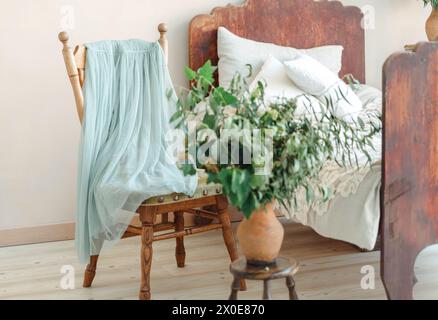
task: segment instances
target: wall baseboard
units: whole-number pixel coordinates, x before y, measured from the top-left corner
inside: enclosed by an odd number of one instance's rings
[[[72,223],[66,223],[32,227],[21,228],[0,230],[0,247],[9,246],[22,245],[26,244],[46,242],[55,241],[70,240],[74,239],[75,233],[75,225],[72,221]]]
[[[21,245],[56,241],[73,240],[75,236],[75,222],[70,223],[56,224],[40,226],[0,230],[0,247]],[[238,210],[231,206],[230,207],[231,222],[242,221],[242,215]],[[191,226],[195,225],[195,217],[187,214],[185,218],[185,226]]]

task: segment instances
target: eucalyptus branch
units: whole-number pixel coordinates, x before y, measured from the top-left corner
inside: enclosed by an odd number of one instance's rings
[[[196,158],[196,167],[205,169],[209,175],[209,181],[222,184],[224,192],[232,203],[248,217],[258,207],[275,200],[283,204],[297,204],[296,194],[298,189],[305,188],[307,202],[326,201],[332,192],[324,186],[312,187],[325,163],[330,160],[342,167],[358,167],[369,164],[372,160],[368,150],[373,148],[373,138],[381,132],[381,116],[377,114],[351,121],[333,117],[336,101],[327,100],[316,108],[310,101],[305,107],[307,111],[306,115],[297,115],[297,99],[280,99],[268,102],[265,98],[265,82],[259,82],[255,88],[250,90],[246,78],[236,73],[228,89],[213,85],[215,68],[208,62],[197,71],[186,68],[186,75],[192,85],[191,89],[180,94],[177,105],[177,110],[171,120],[187,131],[187,120],[195,119],[199,122],[197,126],[199,130],[211,130],[215,136],[210,143],[219,141],[223,129],[233,129],[240,131],[251,129],[259,130],[262,136],[266,136],[267,132],[273,132],[272,141],[272,159],[273,165],[268,175],[259,175],[255,172],[261,164],[253,158],[251,163],[216,163],[202,164]],[[249,148],[240,140],[237,148],[239,155]],[[367,164],[359,163],[358,152],[366,156]],[[224,146],[219,143],[221,150],[229,150],[232,146],[227,142]],[[197,172],[187,164],[185,172],[191,174]],[[197,147],[208,142],[196,140]],[[354,79],[350,77],[351,85],[357,85]],[[339,99],[346,99],[340,91]]]

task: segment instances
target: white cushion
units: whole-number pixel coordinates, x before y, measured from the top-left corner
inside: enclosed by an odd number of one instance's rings
[[[292,60],[284,62],[285,67],[287,74],[297,87],[307,93],[316,96],[321,102],[325,103],[327,99],[333,102],[334,112],[334,116],[347,120],[355,120],[357,113],[362,110],[362,104],[360,100],[351,88],[346,84],[335,74],[316,60],[304,54],[299,54]]]
[[[297,49],[289,47],[284,47],[269,43],[258,42],[240,37],[232,33],[223,27],[218,27],[218,40],[217,44],[219,61],[218,66],[220,86],[227,88],[235,74],[237,72],[244,76],[248,75],[248,69],[247,65],[250,64],[253,68],[252,77],[248,78],[250,83],[252,81],[269,55],[271,55],[281,62],[295,58],[298,53],[301,52],[309,55],[320,62],[335,73],[338,74],[342,67],[342,55],[343,47],[335,45],[319,47],[308,49]]]
[[[286,72],[285,66],[273,56],[269,55],[262,67],[260,71],[255,77],[249,87],[250,91],[256,89],[258,82],[261,81],[265,83],[265,101],[267,104],[278,101],[278,99],[296,99],[297,108],[294,114],[298,116],[308,114],[311,112],[320,113],[320,102],[312,96],[308,95],[302,90],[300,89],[291,81]]]

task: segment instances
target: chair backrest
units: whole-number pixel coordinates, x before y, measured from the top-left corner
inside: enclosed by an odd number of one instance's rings
[[[78,45],[72,50],[68,43],[69,37],[68,32],[60,32],[58,36],[59,40],[62,42],[63,46],[62,52],[67,71],[68,76],[70,80],[74,95],[78,116],[81,123],[82,123],[84,108],[84,103],[83,99],[82,86],[84,82],[86,59],[86,47],[83,45]],[[168,29],[166,23],[160,23],[158,26],[158,30],[160,34],[159,42],[163,50],[166,64],[168,61],[168,42],[166,37],[166,33]]]

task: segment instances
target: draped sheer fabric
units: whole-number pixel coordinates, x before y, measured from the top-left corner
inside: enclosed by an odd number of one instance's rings
[[[147,198],[174,192],[193,194],[197,186],[197,176],[184,176],[169,156],[165,136],[170,128],[169,117],[175,109],[175,96],[169,74],[163,58],[163,53],[158,43],[151,43],[140,40],[128,40],[124,41],[103,41],[86,45],[87,55],[84,88],[85,115],[82,128],[79,157],[77,199],[76,245],[81,262],[86,262],[90,255],[99,254],[102,248],[115,243],[123,234],[140,204]],[[173,94],[169,100],[167,95],[169,88]]]

